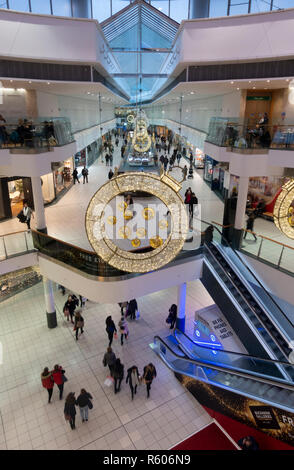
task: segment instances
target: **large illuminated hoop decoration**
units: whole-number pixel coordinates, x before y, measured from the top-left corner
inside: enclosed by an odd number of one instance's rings
[[[132,141],[134,150],[140,153],[143,153],[148,151],[151,146],[152,142],[150,137],[147,131],[148,125],[148,121],[146,115],[144,111],[141,111],[139,115],[135,118],[135,126],[133,139]]]
[[[158,176],[152,173],[138,172],[129,172],[117,176],[106,183],[94,194],[87,208],[85,225],[88,238],[91,245],[97,254],[106,262],[110,265],[122,271],[139,273],[148,272],[160,268],[173,260],[182,248],[185,242],[188,229],[188,220],[185,206],[179,192],[181,186],[177,181],[165,174]],[[143,253],[134,253],[123,250],[116,245],[112,240],[108,238],[106,233],[104,216],[106,207],[114,197],[118,196],[131,191],[143,191],[149,193],[158,198],[166,205],[171,215],[171,230],[166,240],[160,246],[149,252]]]
[[[292,204],[294,199],[294,179],[293,179],[283,185],[282,190],[277,199],[275,204],[273,213],[275,225],[289,238],[294,239],[294,212]]]

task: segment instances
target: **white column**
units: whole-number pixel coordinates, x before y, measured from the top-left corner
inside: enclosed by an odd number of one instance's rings
[[[35,177],[31,177],[34,205],[35,211],[34,216],[35,218],[36,230],[42,231],[46,233],[47,231],[46,226],[45,213],[43,197],[42,190],[41,182],[41,178],[39,176]]]
[[[248,193],[249,177],[240,177],[239,179],[238,194],[236,211],[235,218],[234,228],[237,230],[242,230],[244,227],[244,222],[246,210],[247,199]]]
[[[48,328],[55,328],[57,325],[56,313],[54,300],[53,289],[52,281],[47,278],[48,277],[43,276],[43,282],[44,292],[46,311]]]
[[[177,316],[176,327],[180,330],[184,332],[185,330],[185,318],[186,298],[186,290],[187,286],[186,281],[178,286],[177,299]]]

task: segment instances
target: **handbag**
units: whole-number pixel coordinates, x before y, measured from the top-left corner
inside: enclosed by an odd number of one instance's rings
[[[109,376],[109,378],[108,376],[104,382],[105,385],[109,387],[113,385],[114,380],[113,378]]]
[[[141,311],[137,310],[136,315],[136,319],[139,319],[140,317],[140,312]]]
[[[64,316],[68,318],[69,318],[70,313],[68,309],[64,309]]]
[[[88,406],[90,410],[93,409],[93,404],[91,400],[89,398],[88,402]]]
[[[79,328],[83,328],[84,326],[84,321],[82,320],[83,321],[78,321],[77,324],[78,329]]]
[[[67,414],[64,414],[65,419],[66,421],[70,421],[71,420],[71,416]]]
[[[63,383],[67,382],[69,380],[67,378],[63,373],[62,378]]]

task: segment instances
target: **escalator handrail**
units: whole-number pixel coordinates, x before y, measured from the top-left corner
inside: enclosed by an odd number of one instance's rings
[[[212,223],[210,223],[201,219],[196,219],[199,221],[204,223],[208,225],[212,225],[218,232],[221,236],[222,238],[225,242],[228,248],[230,248],[234,253],[242,264],[249,272],[251,276],[255,279],[258,285],[262,290],[271,300],[274,304],[281,314],[290,325],[294,328],[294,324],[291,321],[284,313],[280,307],[268,291],[266,291],[264,287],[256,276],[250,268],[250,267],[245,264],[244,261],[239,255],[235,249],[231,246],[226,238],[218,228]]]
[[[178,331],[184,336],[192,343],[198,347],[202,349],[212,351],[210,350],[220,351],[220,352],[232,355],[241,356],[250,359],[264,362],[268,362],[269,364],[273,364],[285,366],[293,366],[293,371],[294,369],[294,365],[288,362],[280,361],[273,359],[271,359],[261,358],[257,356],[253,356],[249,354],[244,353],[240,353],[233,351],[229,351],[227,350],[214,348],[206,346],[199,345],[192,340],[188,335],[177,328],[175,328],[173,332],[173,337],[174,335],[177,340],[175,332]]]
[[[262,325],[264,327],[268,334],[279,349],[284,356],[287,357],[281,346],[273,336],[266,325],[264,323],[255,312],[254,308],[253,307],[246,298],[232,279],[230,278],[231,283],[232,283],[239,294],[247,305],[248,307],[255,316],[257,316],[258,320]],[[207,245],[206,246],[206,247],[211,255],[214,259],[225,275],[228,277],[228,275],[224,268],[211,251]],[[272,322],[273,326],[277,329],[276,324],[275,326]],[[278,330],[280,334],[280,330]]]
[[[285,380],[270,378],[272,379],[266,379],[257,374],[251,374],[247,372],[242,372],[238,370],[232,369],[231,370],[229,366],[225,367],[223,366],[205,362],[201,360],[197,360],[186,357],[181,356],[171,349],[171,348],[162,338],[155,334],[154,340],[159,340],[169,351],[173,355],[177,358],[186,362],[192,363],[196,365],[214,369],[215,370],[240,376],[245,378],[264,383],[274,386],[281,387],[281,388],[294,391],[294,384],[291,383]]]

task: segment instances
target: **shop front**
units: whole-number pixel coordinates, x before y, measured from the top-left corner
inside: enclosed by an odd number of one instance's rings
[[[73,157],[72,157],[67,160],[63,162],[61,166],[55,167],[53,169],[53,179],[55,190],[55,197],[56,197],[63,191],[69,188],[72,184],[72,173],[74,169],[74,161]],[[43,195],[44,197],[44,193],[43,191]]]
[[[22,210],[23,206],[23,200],[27,200],[28,204],[31,208],[34,208],[31,181],[29,177],[16,177],[8,177],[0,179],[0,220],[13,217],[16,217],[18,213]]]

